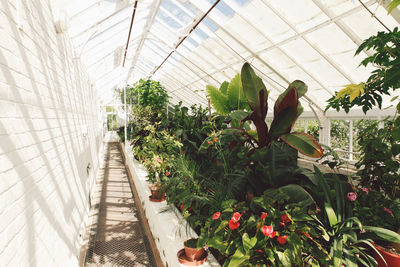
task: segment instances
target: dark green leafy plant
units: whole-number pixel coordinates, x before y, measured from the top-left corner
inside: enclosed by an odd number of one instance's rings
[[[272,142],[280,139],[300,152],[311,157],[322,157],[322,149],[314,138],[307,134],[303,133],[290,133],[293,126],[296,120],[303,110],[299,100],[307,91],[307,87],[302,81],[294,81],[278,98],[274,106],[274,117],[269,130],[265,120],[268,110],[268,92],[261,78],[257,76],[249,64],[246,62],[243,66],[241,75],[244,93],[247,101],[253,113],[242,119],[244,121],[251,120],[254,124],[257,130],[257,141],[258,147],[269,147]]]
[[[155,110],[160,110],[166,108],[168,100],[168,95],[166,91],[158,81],[140,79],[140,80],[133,85],[126,88],[126,94],[127,104],[132,105],[138,105],[144,107],[150,107]],[[122,104],[124,104],[124,89],[119,89],[118,92],[120,96]]]
[[[295,185],[290,185],[278,190],[270,190],[261,197],[254,198],[250,206],[232,199],[223,202],[220,210],[215,212],[214,215],[209,217],[202,230],[198,243],[198,247],[204,244],[217,250],[227,258],[222,266],[288,266],[302,266],[305,260],[303,252],[309,247],[303,241],[307,239],[302,234],[302,226],[297,224],[296,216],[305,212],[313,201],[309,194],[300,187]],[[291,199],[287,194],[291,191],[296,191],[297,200]]]
[[[369,255],[366,248],[377,251],[371,242],[371,239],[366,238],[370,233],[376,235],[385,240],[399,242],[400,240],[400,235],[390,230],[372,226],[364,226],[359,219],[353,215],[353,209],[352,204],[358,196],[348,188],[345,183],[335,176],[328,181],[318,168],[314,167],[318,188],[315,192],[323,192],[322,196],[318,193],[313,193],[322,212],[310,216],[313,220],[309,225],[310,229],[314,229],[310,234],[321,248],[328,252],[325,256],[319,259],[320,262],[332,266],[339,267],[343,264],[346,266],[359,266],[358,264],[365,266],[376,266],[376,262],[374,258]]]
[[[393,120],[388,118],[384,121],[384,127],[380,129],[377,121],[372,123],[364,129],[360,131],[357,141],[360,148],[361,154],[360,160],[355,164],[358,169],[357,173],[361,178],[361,185],[368,188],[372,188],[376,190],[381,190],[388,196],[390,196],[395,199],[400,197],[400,164],[398,159],[400,152],[400,117]]]

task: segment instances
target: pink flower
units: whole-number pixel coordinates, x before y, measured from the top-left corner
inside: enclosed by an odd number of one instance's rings
[[[261,216],[260,217],[261,220],[264,220],[268,215],[268,213],[266,212],[262,212]]]
[[[347,195],[347,199],[352,202],[354,202],[356,200],[357,196],[357,194],[353,192],[349,192]]]
[[[238,212],[234,212],[236,213],[233,213],[231,220],[232,220],[236,222],[238,222],[241,216],[242,215]]]
[[[155,160],[160,163],[162,162],[162,161],[160,157],[159,157]]]
[[[232,231],[233,230],[239,227],[240,225],[240,223],[236,221],[233,220],[233,217],[229,222],[229,227]]]
[[[288,241],[285,240],[288,238],[288,235],[283,235],[285,236],[279,236],[277,239],[277,240],[280,244],[284,244]]]
[[[214,220],[218,219],[219,218],[220,218],[221,213],[219,212],[215,212],[212,218]]]
[[[291,220],[287,214],[286,213],[282,215],[281,218],[282,222],[287,223],[291,221]]]
[[[367,196],[368,194],[370,190],[370,189],[364,187],[363,186],[362,191],[364,191]]]
[[[167,171],[166,174],[167,177],[170,176],[171,173]]]
[[[385,207],[384,210],[384,211],[388,213],[393,217],[394,217],[393,212],[389,209]]]
[[[207,141],[208,144],[212,144],[212,142],[211,141]]]
[[[270,238],[274,238],[276,236],[276,232],[273,231],[273,226],[264,226],[266,225],[262,226],[261,230],[264,235],[270,237]]]

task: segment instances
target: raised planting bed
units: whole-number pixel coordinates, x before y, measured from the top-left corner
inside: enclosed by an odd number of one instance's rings
[[[151,194],[149,187],[149,183],[146,180],[147,173],[143,166],[134,159],[131,152],[132,148],[128,144],[126,147],[127,154],[121,145],[123,154],[124,152],[125,163],[131,173],[133,182],[135,186],[153,237],[157,248],[164,266],[172,267],[175,266],[182,266],[178,260],[177,254],[184,246],[184,241],[191,238],[198,238],[197,234],[191,229],[183,219],[179,211],[172,205],[168,205],[166,201],[160,202],[152,202],[148,199]],[[208,253],[207,261],[202,266],[221,266],[211,253]]]

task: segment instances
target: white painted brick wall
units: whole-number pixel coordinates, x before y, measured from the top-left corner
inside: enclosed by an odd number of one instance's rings
[[[1,0],[0,5],[0,202],[0,266],[78,266],[78,258],[81,245],[81,239],[88,213],[89,185],[94,185],[95,172],[98,168],[102,139],[95,92],[79,60],[72,59],[73,52],[68,34],[56,34],[49,0],[24,1],[20,0]],[[22,31],[17,26],[17,13],[20,17],[23,25]],[[85,125],[88,130],[88,138],[83,137],[82,129]],[[90,163],[92,167],[91,174],[87,174],[86,166]],[[23,4],[16,10],[18,1]]]

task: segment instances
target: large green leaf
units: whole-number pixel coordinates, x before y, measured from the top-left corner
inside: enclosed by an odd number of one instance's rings
[[[393,9],[395,9],[399,4],[400,6],[400,0],[394,0],[387,6],[388,9],[388,13],[391,13]]]
[[[323,150],[322,148],[314,138],[310,135],[305,133],[295,132],[294,133],[290,133],[282,135],[280,137],[283,141],[300,152],[301,153],[314,158],[319,158],[323,156]]]
[[[245,252],[243,247],[239,247],[235,252],[231,258],[229,263],[228,267],[233,267],[242,266],[243,263],[250,258],[250,255]]]
[[[243,66],[241,72],[241,77],[243,89],[246,99],[251,109],[257,113],[257,115],[261,117],[266,116],[267,109],[267,105],[268,93],[264,84],[261,78],[257,76],[251,66],[246,62]]]
[[[318,184],[321,189],[323,190],[325,199],[324,204],[324,209],[331,227],[337,224],[337,217],[335,212],[332,206],[332,201],[330,195],[330,189],[328,183],[327,183],[325,178],[319,169],[314,165],[315,176],[318,180]]]
[[[288,184],[290,185],[283,186],[278,189],[278,191],[280,191],[284,193],[288,196],[290,197],[289,202],[290,203],[301,203],[302,206],[309,206],[316,203],[312,197],[304,188],[299,185],[293,184]]]
[[[275,116],[274,115],[274,120],[272,121],[270,129],[269,134],[272,137],[278,137],[283,134],[288,133],[293,122],[296,119],[297,115],[297,111],[296,107],[291,107],[289,106],[284,110],[280,112]]]
[[[227,95],[229,103],[229,105],[232,110],[236,110],[243,109],[247,107],[247,103],[244,94],[242,85],[241,76],[240,74],[237,74],[230,82],[227,89]]]
[[[373,232],[374,233],[380,238],[384,240],[396,243],[400,243],[400,235],[397,233],[393,231],[386,229],[378,227],[370,226],[364,226],[364,230]]]
[[[224,81],[220,86],[220,87],[219,89],[222,94],[227,95],[227,91],[229,84],[229,82],[228,81]]]
[[[207,243],[207,246],[212,247],[218,250],[223,254],[227,247],[227,243],[223,241],[221,236],[215,235],[217,236],[212,237]]]
[[[213,86],[207,84],[206,89],[212,105],[217,112],[223,115],[227,115],[230,111],[228,103],[228,98],[219,90]]]
[[[254,247],[257,242],[257,238],[256,237],[250,238],[249,237],[248,233],[244,233],[246,234],[243,234],[242,239],[243,247],[245,251],[248,251]]]
[[[295,88],[297,93],[297,97],[298,99],[302,97],[307,91],[307,85],[303,82],[299,80],[296,80],[290,84],[289,85],[287,89],[279,96],[275,103],[274,110],[280,105],[282,101],[292,88]]]

